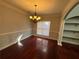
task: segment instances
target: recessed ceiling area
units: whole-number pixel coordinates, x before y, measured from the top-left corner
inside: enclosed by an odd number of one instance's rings
[[[61,13],[66,6],[69,2],[71,0],[3,0],[6,2],[18,7],[27,11],[31,13],[34,13],[35,9],[34,5],[37,4],[38,5],[37,9],[37,13],[40,14],[54,14]]]

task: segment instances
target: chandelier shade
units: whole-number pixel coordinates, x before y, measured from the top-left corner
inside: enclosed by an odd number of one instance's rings
[[[34,16],[29,16],[29,17],[33,22],[37,22],[42,18],[39,16],[37,16],[36,9],[37,5],[33,5],[35,6],[35,12]]]

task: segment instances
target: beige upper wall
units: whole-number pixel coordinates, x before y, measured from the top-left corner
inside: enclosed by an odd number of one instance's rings
[[[28,14],[26,14],[22,11],[17,9],[16,7],[16,9],[11,6],[10,6],[6,4],[0,4],[0,34],[9,32],[18,31],[25,30],[26,29],[31,30],[29,28],[31,27],[30,22],[30,20],[28,20]],[[30,26],[27,26],[28,25]]]

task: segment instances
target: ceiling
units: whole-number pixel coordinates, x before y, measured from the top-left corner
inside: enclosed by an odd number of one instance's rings
[[[34,13],[35,9],[34,5],[37,4],[38,5],[37,8],[37,13],[40,14],[54,14],[61,13],[66,6],[70,0],[3,0],[6,2],[18,7],[31,13]]]

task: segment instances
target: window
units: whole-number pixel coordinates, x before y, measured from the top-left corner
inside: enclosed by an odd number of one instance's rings
[[[42,35],[49,36],[50,25],[50,21],[41,21],[37,23],[37,34]]]

